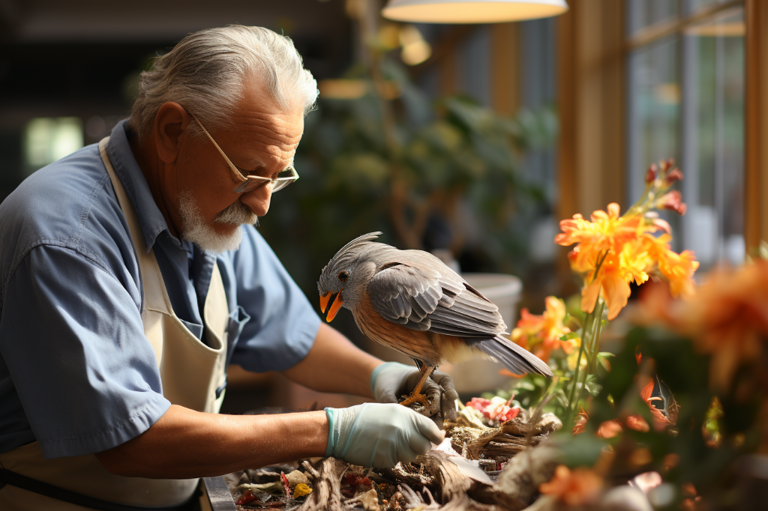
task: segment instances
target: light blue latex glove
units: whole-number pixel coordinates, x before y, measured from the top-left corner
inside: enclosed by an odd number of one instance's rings
[[[381,403],[398,403],[398,396],[410,394],[418,382],[421,373],[418,368],[396,362],[387,362],[376,367],[371,376],[371,389],[377,401]],[[431,401],[439,398],[441,414],[438,426],[442,424],[442,419],[456,420],[457,415],[455,401],[459,399],[451,377],[446,373],[439,371],[433,371],[432,375],[426,381],[421,391]]]
[[[431,420],[406,407],[396,404],[365,403],[347,408],[325,408],[329,423],[329,436],[325,455],[340,458],[350,463],[366,467],[393,468],[398,461],[409,462],[415,460],[418,454],[424,454],[430,450],[432,443],[439,444],[445,436]]]

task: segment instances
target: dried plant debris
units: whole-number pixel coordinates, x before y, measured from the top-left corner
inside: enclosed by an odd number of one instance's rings
[[[523,409],[514,419],[501,423],[500,427],[491,427],[486,425],[487,419],[475,409],[467,407],[460,412],[456,421],[446,421],[445,428],[454,448],[469,460],[494,460],[498,462],[494,470],[500,470],[508,459],[523,451],[529,446],[536,446],[553,432],[562,427],[562,423],[553,413],[544,414],[536,421],[532,420],[531,414]],[[485,462],[480,465],[485,468],[493,468],[492,464]]]
[[[480,511],[505,510],[519,511],[531,505],[538,498],[538,485],[551,479],[557,462],[557,450],[544,440],[563,425],[553,414],[532,413],[522,410],[511,420],[496,424],[476,410],[466,407],[458,414],[457,421],[445,421],[447,441],[410,464],[399,464],[391,470],[364,469],[333,458],[267,467],[225,476],[239,510],[278,509],[305,511],[335,510],[354,511],[395,511],[417,509],[425,511],[476,510]]]

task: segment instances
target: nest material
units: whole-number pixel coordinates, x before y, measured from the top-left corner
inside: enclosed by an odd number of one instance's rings
[[[552,433],[562,427],[562,423],[555,415],[550,413],[541,415],[537,420],[528,413],[524,411],[514,419],[503,423],[498,427],[492,428],[487,426],[483,421],[482,415],[470,408],[465,408],[459,415],[456,421],[446,421],[445,428],[455,450],[468,459],[473,460],[496,459],[500,461],[505,461],[523,451],[529,446],[537,446]]]
[[[413,464],[399,464],[391,470],[367,470],[353,466],[334,458],[325,458],[314,464],[304,461],[300,468],[310,480],[313,492],[299,500],[291,499],[283,500],[285,509],[304,511],[337,510],[400,511],[421,507],[422,511],[450,511],[457,510],[491,511],[502,510],[519,511],[530,505],[538,496],[538,485],[552,478],[556,464],[557,450],[543,442],[549,434],[560,427],[562,423],[552,414],[530,418],[528,414],[523,414],[494,428],[488,427],[469,409],[464,409],[455,422],[446,423],[446,431],[457,451],[462,452],[463,457],[490,471],[494,484],[485,484],[467,476],[445,453],[435,450],[417,458]],[[270,480],[274,474],[265,472],[259,476]],[[501,462],[506,465],[502,471],[496,470]],[[243,506],[242,510],[259,508]]]
[[[339,510],[346,509],[342,506],[341,483],[341,476],[348,470],[349,465],[341,460],[334,458],[326,458],[320,462],[319,467],[316,469],[306,461],[302,464],[306,470],[306,474],[312,481],[313,491],[307,497],[304,503],[299,507],[299,511],[312,511]]]

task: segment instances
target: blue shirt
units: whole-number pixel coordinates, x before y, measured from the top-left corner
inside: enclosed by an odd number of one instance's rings
[[[132,237],[96,145],[91,145],[33,174],[0,204],[0,453],[37,440],[46,458],[89,454],[115,447],[146,431],[171,405],[163,396],[154,350],[144,335],[141,317],[143,291]],[[321,320],[259,233],[251,226],[244,226],[241,248],[217,256],[172,236],[130,148],[123,122],[113,130],[107,150],[116,172],[137,212],[147,247],[154,249],[175,313],[199,339],[203,332],[201,311],[214,265],[218,265],[225,287],[230,315],[227,344],[229,361],[255,372],[286,370],[302,360],[310,350]]]

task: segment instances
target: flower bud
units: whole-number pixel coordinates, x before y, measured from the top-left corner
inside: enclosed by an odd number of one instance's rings
[[[670,159],[660,161],[660,167],[662,171],[665,171],[670,168],[674,165],[674,159],[672,158],[668,158]]]
[[[682,202],[680,191],[674,190],[664,195],[659,199],[658,206],[659,209],[667,209],[676,211],[679,215],[684,215],[687,209],[686,204]]]
[[[677,168],[675,168],[667,173],[666,176],[666,183],[669,184],[683,179],[683,173]]]
[[[658,169],[657,165],[654,163],[655,164],[651,164],[647,171],[645,175],[645,182],[648,184],[652,183],[655,180]]]

